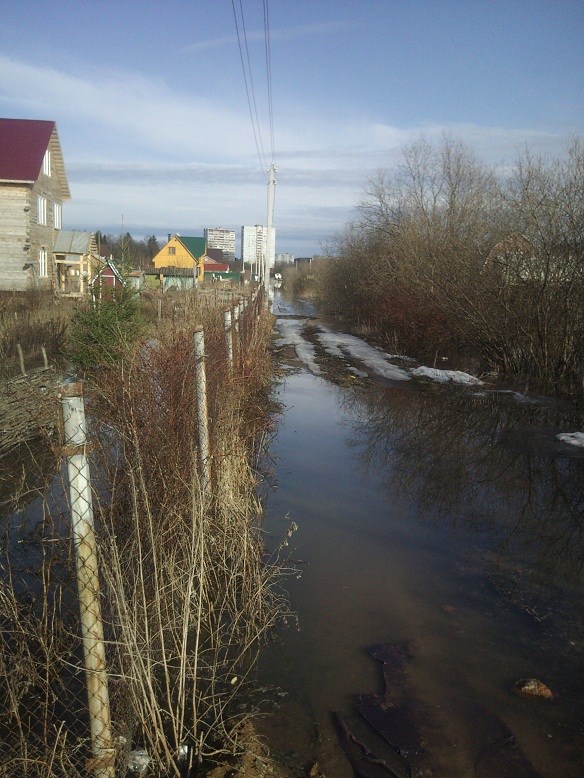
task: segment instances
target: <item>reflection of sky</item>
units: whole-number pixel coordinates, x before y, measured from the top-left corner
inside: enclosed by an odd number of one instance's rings
[[[582,545],[574,535],[583,520],[580,460],[566,456],[571,448],[575,457],[584,448],[584,433],[563,433],[566,424],[575,427],[582,422],[577,414],[557,413],[552,403],[529,401],[525,396],[499,389],[468,392],[461,390],[428,393],[416,391],[406,383],[413,375],[434,382],[473,386],[482,382],[460,371],[402,367],[390,361],[405,358],[392,356],[354,336],[332,330],[318,322],[315,336],[329,355],[342,361],[353,360],[379,376],[402,383],[394,391],[342,392],[336,399],[354,423],[353,432],[337,444],[338,449],[347,447],[353,451],[353,466],[358,476],[352,483],[355,490],[369,469],[384,486],[388,500],[396,499],[396,489],[411,500],[415,510],[431,522],[443,521],[460,532],[487,532],[494,543],[511,542],[522,549],[551,576],[579,578],[582,565]],[[298,357],[313,375],[326,377],[318,362],[315,347],[303,337],[304,318],[282,318],[278,320],[279,344],[294,346]],[[322,451],[324,436],[332,434],[319,429],[322,412],[303,434],[303,458],[320,473],[329,454]],[[308,389],[302,402],[304,422],[331,390],[326,381],[318,380],[319,389]],[[320,499],[319,486],[314,494],[308,477],[302,493],[317,503]],[[300,314],[292,302],[281,314]],[[565,545],[566,535],[575,539]]]
[[[379,389],[345,394],[345,411],[352,414],[354,432],[351,443],[362,468],[376,472],[390,495],[397,491],[409,495],[418,507],[419,514],[434,523],[441,523],[462,535],[476,534],[493,547],[507,546],[507,552],[530,562],[534,570],[556,583],[580,581],[584,572],[584,545],[581,539],[581,528],[584,523],[584,472],[580,449],[564,445],[573,439],[584,445],[584,435],[577,433],[566,436],[558,433],[558,427],[581,423],[578,412],[537,403],[518,403],[511,394],[493,393],[482,396],[460,392],[427,393],[405,389],[390,393]]]
[[[526,645],[529,671],[544,676],[554,688],[562,688],[579,717],[580,681],[575,675],[575,651],[565,656],[566,640],[546,653],[539,634],[526,638],[526,613],[500,603],[500,596],[488,582],[487,574],[494,570],[517,587],[522,575],[537,576],[539,568],[522,565],[530,556],[544,567],[551,553],[562,568],[557,540],[566,539],[572,519],[578,528],[578,507],[584,493],[577,458],[557,457],[556,430],[541,432],[556,419],[536,404],[517,403],[508,395],[475,396],[460,391],[420,392],[412,381],[395,387],[340,387],[304,371],[288,376],[278,393],[285,408],[271,451],[276,467],[276,490],[268,497],[266,528],[276,543],[292,520],[300,527],[289,543],[294,558],[300,561],[301,579],[288,579],[293,609],[298,612],[300,629],[285,630],[282,646],[272,647],[264,657],[264,680],[290,692],[290,698],[306,700],[311,722],[317,721],[326,742],[337,742],[328,728],[331,709],[349,710],[356,693],[374,691],[378,672],[365,649],[374,643],[407,641],[415,657],[406,670],[418,697],[415,703],[432,710],[441,732],[423,732],[436,758],[453,767],[451,775],[471,774],[476,755],[458,747],[481,739],[483,720],[477,717],[467,732],[467,706],[480,705],[504,719],[511,704],[508,684],[526,672]],[[515,734],[529,744],[531,736],[548,758],[564,763],[565,774],[571,774],[570,750],[558,754],[559,739],[571,736],[575,722],[566,720],[562,734],[554,726],[552,709],[538,710],[536,727],[532,727],[533,708],[518,705],[514,715]],[[286,727],[286,747],[301,750]],[[541,747],[541,727],[555,735]],[[557,503],[558,489],[569,504]],[[549,611],[548,602],[538,613],[544,618]],[[565,546],[578,554],[577,542]],[[289,721],[282,703],[282,718]]]

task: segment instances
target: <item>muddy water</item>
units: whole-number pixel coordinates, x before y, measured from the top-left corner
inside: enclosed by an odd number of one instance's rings
[[[500,391],[500,386],[443,386],[428,381],[387,381],[349,357],[336,360],[316,349],[314,363],[295,359],[290,346],[282,345],[292,369],[276,393],[283,409],[271,451],[274,458],[274,488],[267,498],[267,541],[275,547],[293,520],[298,526],[286,549],[297,566],[286,582],[297,624],[292,617],[262,658],[261,677],[273,714],[263,724],[276,753],[291,764],[304,765],[317,761],[328,778],[348,778],[354,773],[344,754],[332,712],[340,711],[354,734],[381,758],[389,758],[386,745],[356,710],[358,695],[387,693],[384,704],[401,706],[403,727],[393,727],[392,744],[407,754],[415,776],[584,776],[584,632],[581,603],[584,526],[584,450],[559,441],[556,434],[583,429],[579,416],[549,400]],[[526,677],[538,678],[550,688],[555,700],[527,699],[511,692],[514,682]],[[380,662],[370,656],[373,645],[397,646],[403,661],[402,671],[389,667],[386,691]],[[276,299],[280,327],[299,310]],[[296,354],[306,352],[296,342]]]

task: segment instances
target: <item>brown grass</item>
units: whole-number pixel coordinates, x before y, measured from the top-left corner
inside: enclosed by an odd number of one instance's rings
[[[266,425],[271,373],[268,345],[272,319],[262,311],[258,324],[252,310],[241,325],[242,345],[232,375],[227,366],[222,310],[199,309],[185,304],[179,316],[158,326],[151,338],[128,352],[120,367],[103,370],[93,377],[87,399],[93,439],[94,507],[99,543],[100,573],[114,740],[122,776],[125,755],[133,748],[147,749],[153,776],[194,774],[207,760],[240,751],[239,730],[251,713],[240,708],[245,688],[250,684],[257,652],[270,629],[288,609],[277,582],[287,569],[278,559],[265,560],[254,469]],[[21,774],[41,778],[82,775],[89,754],[84,693],[75,610],[73,568],[68,540],[63,537],[66,517],[54,514],[55,504],[45,489],[40,488],[43,521],[25,532],[30,550],[26,576],[9,574],[2,578],[0,593],[1,640],[0,691],[10,700],[2,723],[9,737],[0,760],[0,776]],[[194,395],[193,329],[201,322],[205,329],[212,466],[212,499],[204,500],[201,488]],[[11,559],[14,537],[8,525],[3,562],[6,573],[19,567]]]

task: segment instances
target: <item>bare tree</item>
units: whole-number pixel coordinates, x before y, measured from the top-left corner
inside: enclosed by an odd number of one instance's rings
[[[563,158],[552,160],[532,157],[528,149],[519,157],[512,172],[501,180],[460,141],[446,136],[438,147],[420,139],[404,150],[402,161],[393,175],[383,170],[370,180],[357,210],[359,217],[337,241],[335,254],[339,257],[321,277],[320,294],[329,307],[338,306],[382,340],[400,343],[405,348],[428,353],[438,348],[469,348],[482,356],[486,366],[503,371],[520,372],[553,381],[582,379],[581,356],[584,332],[584,315],[581,311],[584,239],[584,154],[580,140],[574,139]]]

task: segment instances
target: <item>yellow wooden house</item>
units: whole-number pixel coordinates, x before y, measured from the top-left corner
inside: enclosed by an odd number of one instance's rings
[[[168,242],[157,254],[152,261],[155,268],[173,267],[182,268],[196,269],[196,276],[197,282],[203,283],[205,269],[204,260],[206,252],[206,241],[204,237],[191,237],[175,235]]]

